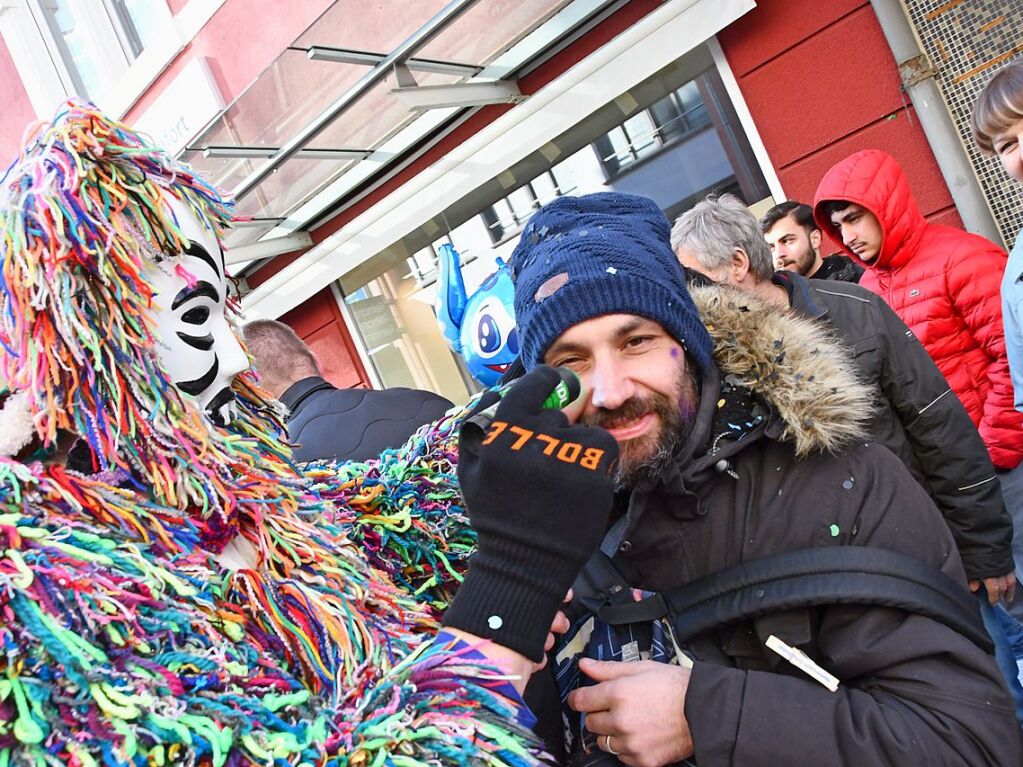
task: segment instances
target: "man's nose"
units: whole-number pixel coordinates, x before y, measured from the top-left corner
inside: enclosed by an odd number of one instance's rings
[[[842,240],[845,245],[850,245],[856,240],[855,232],[852,228],[847,226],[843,225],[841,231],[842,236]]]
[[[621,365],[611,360],[596,364],[591,381],[592,390],[591,401],[594,406],[609,410],[617,409],[635,394],[635,385],[631,378],[625,375]]]

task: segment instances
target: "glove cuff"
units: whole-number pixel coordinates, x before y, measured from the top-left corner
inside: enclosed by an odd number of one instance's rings
[[[469,569],[453,603],[442,618],[442,624],[488,639],[515,651],[535,662],[539,662],[544,657],[544,645],[553,620],[576,573],[563,562],[552,563],[547,557],[542,567],[536,562],[526,563],[519,559],[512,567],[504,566],[501,561],[486,557],[479,552],[470,560]]]

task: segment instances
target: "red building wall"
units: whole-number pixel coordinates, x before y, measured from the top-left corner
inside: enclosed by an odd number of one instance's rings
[[[20,149],[24,131],[35,118],[35,113],[4,40],[0,37],[0,83],[3,87],[4,108],[0,112],[0,163],[5,168]]]
[[[788,198],[811,202],[819,180],[832,165],[855,151],[870,148],[882,149],[895,157],[905,169],[922,211],[930,220],[961,226],[961,220],[912,107],[901,93],[897,65],[869,3],[864,0],[759,0],[756,8],[720,33],[719,40]]]
[[[319,364],[324,377],[336,386],[348,388],[373,388],[359,357],[357,350],[329,287],[319,292],[303,304],[282,316],[279,320],[292,327],[295,331],[310,347]]]

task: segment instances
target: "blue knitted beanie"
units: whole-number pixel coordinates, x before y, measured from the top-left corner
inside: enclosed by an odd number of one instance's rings
[[[633,314],[656,321],[688,351],[702,373],[712,364],[712,341],[687,290],[682,269],[670,247],[670,229],[666,217],[652,200],[639,196],[610,192],[577,197],[559,197],[535,213],[524,229],[510,262],[515,288],[515,311],[521,348],[521,359],[528,371],[540,363],[546,350],[564,331],[583,321],[607,314]]]

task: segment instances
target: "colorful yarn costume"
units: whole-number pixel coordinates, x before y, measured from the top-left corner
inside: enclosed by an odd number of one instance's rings
[[[336,515],[335,521],[357,545],[374,567],[386,573],[391,580],[440,613],[448,606],[466,569],[469,556],[475,549],[475,535],[462,508],[456,473],[459,416],[424,426],[400,449],[385,451],[380,460],[365,463],[317,461],[303,464],[303,471],[323,500],[330,502]]]
[[[63,450],[70,441],[93,465],[80,473],[56,461],[0,459],[0,765],[307,765],[532,764],[543,758],[529,732],[516,724],[517,704],[501,693],[505,680],[455,643],[435,640],[434,610],[446,606],[473,542],[461,513],[450,460],[458,419],[422,429],[407,447],[370,466],[315,466],[316,480],[337,505],[322,501],[292,463],[280,423],[248,372],[235,378],[238,412],[228,428],[216,427],[167,380],[155,351],[145,266],[180,254],[186,244],[166,200],[173,196],[218,233],[230,221],[229,207],[211,187],[133,133],[87,106],[71,102],[36,132],[2,181],[3,269],[0,291],[0,342],[4,346],[3,377],[27,407],[41,451]],[[214,558],[235,535],[243,536],[259,555],[257,568],[228,570]]]

